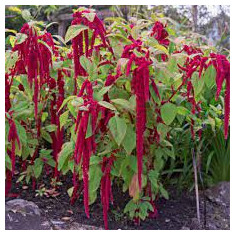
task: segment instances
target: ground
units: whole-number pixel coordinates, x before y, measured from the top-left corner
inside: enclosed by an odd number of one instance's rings
[[[123,214],[123,210],[125,203],[129,200],[128,195],[114,188],[114,204],[110,209],[108,219],[109,225],[109,229],[136,230],[136,229],[147,230],[169,230],[192,229],[230,229],[229,200],[226,205],[225,205],[216,199],[213,199],[211,195],[215,195],[215,191],[208,191],[203,198],[202,191],[200,196],[201,224],[198,223],[196,216],[196,205],[194,192],[191,193],[184,191],[180,193],[176,190],[172,188],[168,188],[170,195],[170,199],[166,200],[162,198],[155,202],[158,209],[158,217],[153,219],[147,219],[137,226],[132,221],[128,219],[127,215]],[[73,205],[70,205],[69,197],[66,190],[68,183],[64,182],[64,187],[60,187],[59,194],[56,198],[35,196],[35,192],[30,189],[30,187],[19,191],[19,186],[15,185],[12,191],[16,193],[21,192],[18,197],[18,198],[33,202],[40,208],[41,214],[41,229],[104,229],[103,226],[102,207],[98,196],[97,202],[90,206],[90,219],[87,218],[84,212],[82,197]],[[12,200],[12,198],[7,197],[6,201]],[[204,205],[206,205],[206,211],[204,206]]]

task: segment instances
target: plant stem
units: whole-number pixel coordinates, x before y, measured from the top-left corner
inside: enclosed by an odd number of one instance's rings
[[[195,156],[195,152],[194,148],[192,148],[192,152],[193,164],[194,174],[195,186],[196,202],[197,214],[197,218],[200,226],[200,215],[199,200],[198,184],[197,172],[197,168]]]

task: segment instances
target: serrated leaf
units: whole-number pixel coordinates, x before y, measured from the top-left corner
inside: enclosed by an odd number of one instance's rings
[[[170,125],[174,120],[177,113],[177,108],[174,104],[170,103],[168,103],[164,104],[161,108],[161,116],[163,120],[166,125]]]
[[[66,43],[75,37],[83,31],[87,29],[90,29],[86,26],[82,25],[70,25],[68,29],[65,36],[65,43]]]

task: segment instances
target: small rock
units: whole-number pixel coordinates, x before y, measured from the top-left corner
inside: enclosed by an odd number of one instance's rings
[[[66,229],[69,230],[103,230],[103,228],[93,226],[89,225],[82,224],[75,222],[71,223],[70,226]]]
[[[52,220],[50,221],[54,224],[52,225],[63,225],[65,222],[57,220]]]
[[[167,223],[171,221],[170,219],[165,219],[166,224]]]
[[[230,205],[230,182],[222,182],[217,185],[206,190],[205,193],[205,194],[209,200],[221,206],[229,207]]]
[[[16,199],[6,202],[5,207],[5,229],[8,230],[37,230],[41,229],[41,225],[40,210],[36,204],[32,202],[20,199]]]

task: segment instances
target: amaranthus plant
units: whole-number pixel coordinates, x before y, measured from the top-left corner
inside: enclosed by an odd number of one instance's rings
[[[37,183],[44,173],[58,182],[62,175],[67,175],[71,171],[73,187],[68,189],[72,205],[82,195],[86,216],[90,217],[89,206],[100,198],[103,209],[104,226],[108,230],[108,213],[111,202],[115,208],[115,194],[111,191],[115,181],[123,192],[128,191],[131,199],[124,210],[138,224],[147,217],[156,217],[158,214],[155,201],[161,196],[170,198],[161,180],[165,177],[161,172],[169,166],[168,162],[177,158],[174,151],[174,133],[184,126],[190,128],[192,145],[203,136],[203,124],[208,123],[211,117],[206,111],[210,106],[204,96],[210,91],[214,91],[214,102],[224,104],[224,136],[227,140],[229,127],[230,77],[230,64],[225,55],[218,54],[215,48],[206,46],[201,47],[189,38],[178,39],[174,37],[174,30],[169,28],[166,18],[156,19],[154,15],[149,20],[133,19],[130,24],[121,18],[107,18],[103,23],[93,9],[80,8],[73,12],[73,19],[64,39],[46,31],[48,26],[32,20],[23,25],[21,32],[11,36],[11,50],[6,51],[5,89],[6,125],[6,195],[10,192],[12,176],[17,162],[21,172],[18,182],[32,182],[34,189],[38,188]]]

